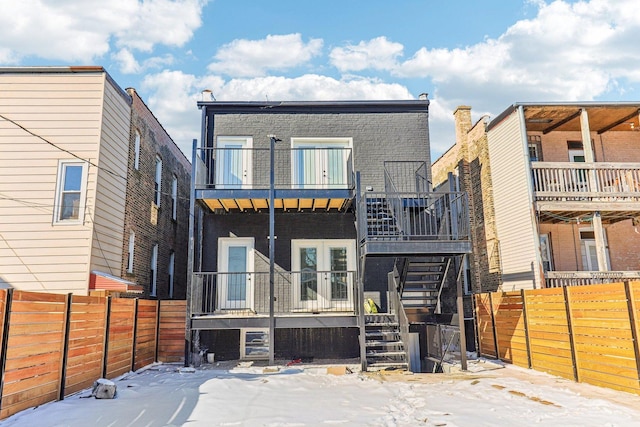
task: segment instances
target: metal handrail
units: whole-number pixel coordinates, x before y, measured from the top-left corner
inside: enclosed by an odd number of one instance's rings
[[[294,271],[276,270],[274,280],[274,296],[275,300],[274,313],[278,314],[301,313],[307,312],[314,313],[327,312],[356,313],[357,287],[355,271],[318,271],[314,270]],[[196,294],[199,301],[192,301],[193,314],[205,315],[226,314],[232,312],[242,312],[247,315],[269,315],[269,273],[264,271],[250,271],[248,272],[194,272],[192,281],[198,288]]]

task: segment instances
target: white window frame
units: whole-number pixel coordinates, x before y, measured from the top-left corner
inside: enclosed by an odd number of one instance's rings
[[[177,176],[173,173],[172,184],[171,192],[172,202],[172,218],[173,220],[177,220],[177,213],[178,191],[178,180]]]
[[[134,262],[135,240],[135,232],[132,230],[130,230],[129,240],[128,247],[128,254],[127,273],[128,273],[132,274],[134,270]]]
[[[53,224],[60,225],[75,225],[84,223],[84,215],[86,202],[87,182],[88,168],[87,163],[83,161],[61,160],[58,165],[57,182],[56,187],[54,213],[53,216]],[[63,198],[65,193],[63,190],[64,186],[65,172],[68,166],[78,166],[82,167],[79,204],[78,209],[78,218],[66,219],[60,219]]]
[[[248,189],[252,188],[253,180],[253,138],[249,136],[218,136],[216,142],[216,150],[215,155],[216,159],[215,178],[216,187],[222,189]],[[242,171],[235,171],[242,174],[241,183],[232,183],[228,182],[227,170],[225,168],[226,157],[229,152],[229,146],[236,146],[241,145],[240,156],[232,159],[239,160]]]
[[[226,238],[218,238],[218,272],[223,273],[228,273],[229,252],[229,248],[233,246],[243,246],[247,248],[247,257],[246,261],[247,265],[246,286],[246,290],[244,304],[228,299],[227,285],[228,275],[224,274],[220,275],[218,282],[218,308],[223,309],[237,309],[242,310],[246,309],[250,310],[254,310],[254,285],[253,274],[255,267],[254,249],[255,247],[255,238],[251,237],[236,237]]]
[[[156,297],[157,293],[157,279],[158,273],[157,275],[158,255],[158,244],[154,244],[152,249],[151,262],[151,283],[150,296]]]
[[[175,265],[175,252],[171,250],[168,269],[169,279],[169,298],[173,298],[174,294],[174,287]]]
[[[154,201],[155,205],[159,208],[161,203],[162,187],[162,160],[160,156],[156,155],[155,171],[154,178]]]
[[[135,132],[134,151],[134,169],[139,171],[140,151],[141,137],[140,133],[136,128]]]
[[[326,272],[330,271],[329,259],[328,255],[331,248],[336,247],[346,247],[347,251],[347,271],[355,272],[357,267],[356,262],[356,239],[291,239],[291,259],[292,271],[297,272],[301,270],[300,260],[298,256],[301,248],[307,246],[313,246],[318,248],[317,271],[322,271]],[[295,306],[294,311],[307,311],[308,309],[329,310],[333,310],[338,306],[349,310],[353,308],[353,283],[348,283],[346,304],[343,300],[333,301],[331,298],[331,287],[329,281],[324,280],[324,277],[318,279],[318,300],[308,301],[301,301],[300,280],[299,276],[294,275],[292,289],[292,301]],[[349,280],[355,280],[355,275],[350,275]]]
[[[240,328],[241,335],[240,346],[240,355],[241,359],[258,360],[268,360],[269,356],[268,350],[269,342],[269,329],[265,328]],[[261,335],[262,339],[247,341],[247,334],[254,335]],[[251,352],[251,349],[258,349],[262,351]]]
[[[328,178],[326,170],[322,170],[322,166],[326,167],[330,161],[324,156],[329,154],[327,148],[334,148],[353,149],[353,137],[291,137],[291,173],[292,187],[297,188],[324,189],[331,188],[347,188],[349,179],[348,172],[348,158],[344,157],[343,175],[340,179],[341,183],[333,184],[327,182]],[[305,148],[303,147],[318,148],[312,161],[317,168],[315,175],[315,182],[307,183],[297,182],[297,176],[299,173],[300,164],[296,156],[296,148]]]

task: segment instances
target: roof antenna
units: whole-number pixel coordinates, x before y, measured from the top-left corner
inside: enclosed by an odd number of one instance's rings
[[[266,101],[269,102],[269,99],[268,94],[265,94]]]

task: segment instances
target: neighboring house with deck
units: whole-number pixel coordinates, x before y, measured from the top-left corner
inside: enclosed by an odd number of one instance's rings
[[[0,67],[0,283],[2,287],[31,291],[82,294],[130,294],[162,298],[185,297],[186,279],[190,164],[133,89],[122,90],[102,67]]]
[[[193,270],[189,292],[189,338],[193,354],[208,348],[219,359],[311,359],[360,358],[364,367],[408,367],[409,323],[434,314],[449,277],[469,248],[466,196],[459,193],[432,193],[431,186],[427,98],[418,100],[390,101],[244,102],[199,101],[203,119],[201,146],[194,145],[191,253]],[[365,300],[373,299],[382,314],[364,315]]]
[[[445,178],[442,172],[454,164],[463,165],[483,179],[469,181],[467,189],[471,194],[472,218],[484,218],[484,227],[476,229],[474,249],[475,267],[490,267],[495,276],[489,277],[478,268],[472,276],[478,279],[473,291],[511,290],[609,282],[640,278],[640,259],[638,249],[640,242],[640,152],[637,148],[640,143],[639,121],[640,103],[516,103],[486,124],[482,121],[471,127],[470,107],[460,107],[456,113],[457,145],[434,164],[435,183]],[[450,161],[454,150],[466,153],[466,162]]]

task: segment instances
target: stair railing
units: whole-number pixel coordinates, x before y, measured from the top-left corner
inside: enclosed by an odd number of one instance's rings
[[[405,359],[409,368],[411,367],[411,354],[409,350],[410,335],[409,330],[409,321],[403,306],[398,289],[399,284],[397,281],[399,276],[396,275],[397,271],[394,266],[394,271],[388,273],[389,313],[395,315],[399,325],[399,331],[403,346],[403,350],[405,354]]]
[[[450,267],[451,262],[451,258],[448,258],[447,261],[438,290],[436,306],[434,312],[436,314],[442,314],[441,300],[441,296],[444,285],[446,283],[449,269]]]
[[[404,214],[404,210],[403,201],[397,188],[387,169],[384,169],[385,185],[385,193],[387,201],[387,205],[401,237],[408,234],[407,231],[407,219]]]

